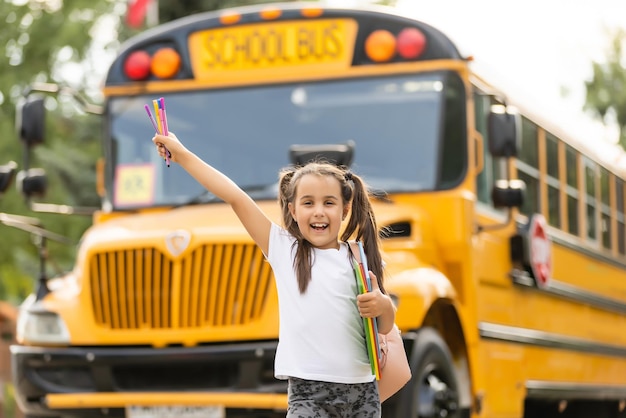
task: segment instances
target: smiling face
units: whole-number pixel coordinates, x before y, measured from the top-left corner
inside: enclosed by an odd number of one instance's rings
[[[306,174],[299,179],[294,200],[288,204],[291,215],[296,222],[303,237],[315,247],[322,249],[339,248],[338,237],[342,222],[349,210],[349,205],[344,204],[341,193],[340,183],[334,177],[327,175]]]

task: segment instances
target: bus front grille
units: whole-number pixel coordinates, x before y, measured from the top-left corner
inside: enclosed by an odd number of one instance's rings
[[[249,323],[261,315],[272,280],[271,268],[256,245],[227,244],[223,245],[202,245],[180,259],[172,259],[155,248],[141,248],[97,253],[89,259],[89,273],[94,316],[98,325],[114,329],[180,329],[242,325]]]

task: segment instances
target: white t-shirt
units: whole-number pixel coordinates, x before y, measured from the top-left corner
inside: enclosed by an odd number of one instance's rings
[[[357,287],[346,244],[342,243],[339,249],[314,249],[311,280],[305,293],[300,293],[293,263],[296,251],[295,238],[277,224],[272,224],[267,258],[275,275],[278,294],[280,319],[279,340],[275,361],[275,377],[279,379],[294,377],[303,379],[339,383],[365,383],[374,379],[368,357],[363,322],[356,305]]]

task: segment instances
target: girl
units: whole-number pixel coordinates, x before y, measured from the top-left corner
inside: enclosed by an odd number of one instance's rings
[[[282,211],[284,228],[272,222],[249,196],[230,179],[185,148],[171,131],[168,136],[156,135],[153,140],[161,157],[169,150],[173,161],[179,164],[204,187],[230,205],[254,241],[260,248],[272,267],[278,291],[280,319],[279,341],[275,361],[275,377],[288,380],[288,418],[313,417],[331,418],[344,417],[373,418],[380,417],[381,407],[376,381],[371,371],[365,341],[362,317],[377,317],[379,333],[387,334],[395,322],[395,311],[391,298],[385,294],[382,284],[383,272],[376,224],[364,183],[358,176],[331,164],[313,163],[283,171],[280,176],[279,201]],[[363,239],[372,277],[373,291],[357,296],[356,281],[351,264],[349,246],[345,241],[355,233],[357,239]],[[339,236],[342,222],[351,213],[340,241]]]

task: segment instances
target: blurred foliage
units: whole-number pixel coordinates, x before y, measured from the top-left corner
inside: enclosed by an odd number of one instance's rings
[[[115,31],[125,11],[118,0],[95,1],[87,0],[41,1],[37,0],[0,1],[0,16],[3,21],[0,39],[5,59],[0,60],[0,118],[0,165],[15,160],[21,170],[26,168],[24,149],[15,129],[16,107],[28,87],[34,82],[59,83],[90,96],[90,101],[97,101],[99,96],[93,86],[93,69],[96,64],[96,55],[117,48],[117,42],[101,46],[94,56],[91,46],[98,31],[109,29]],[[46,100],[46,142],[34,149],[28,166],[45,168],[49,179],[49,190],[43,201],[67,205],[98,206],[100,202],[95,192],[95,163],[100,153],[100,135],[101,127],[99,118],[83,113],[75,100],[67,97],[49,95]],[[30,233],[0,223],[0,298],[17,304],[29,293],[40,274],[39,253],[34,237]],[[0,198],[0,213],[15,214],[39,218],[43,227],[77,242],[91,222],[91,218],[33,213],[14,185]],[[75,254],[75,246],[56,243],[48,240],[48,267],[46,274],[50,276],[71,269]]]
[[[585,108],[589,110],[603,122],[606,123],[615,120],[619,130],[619,144],[626,150],[626,33],[626,29],[619,29],[614,33],[610,48],[603,62],[592,62],[593,75],[592,79],[586,83],[586,99]]]
[[[9,382],[4,382],[3,386],[2,405],[2,416],[8,418],[17,416],[17,406],[15,398],[15,390],[13,384]]]

